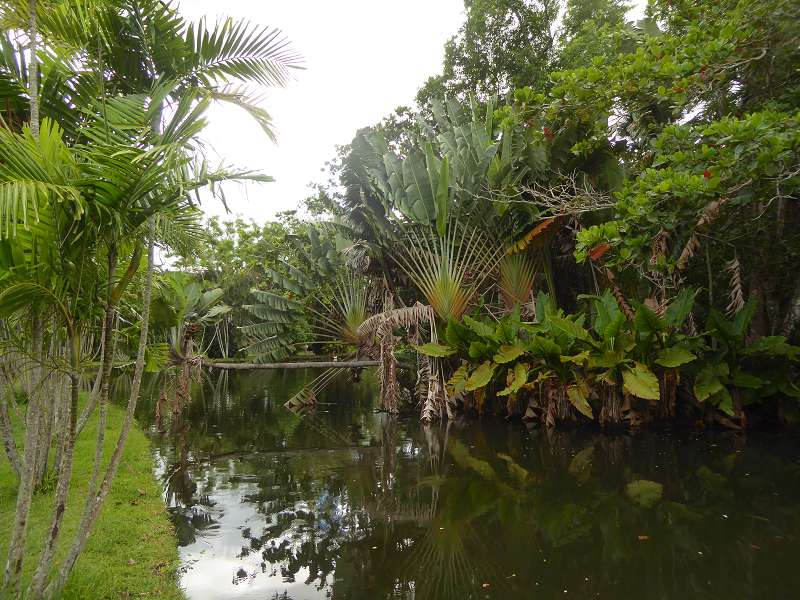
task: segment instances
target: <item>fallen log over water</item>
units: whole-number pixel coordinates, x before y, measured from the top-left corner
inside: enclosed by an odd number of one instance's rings
[[[237,370],[264,369],[296,369],[319,368],[356,368],[373,367],[379,364],[377,360],[362,360],[360,361],[318,361],[296,362],[266,363],[232,363],[208,361],[203,361],[203,365],[210,368]]]

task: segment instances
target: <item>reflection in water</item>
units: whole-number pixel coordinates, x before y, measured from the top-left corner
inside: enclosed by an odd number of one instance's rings
[[[370,382],[340,382],[326,392],[316,413],[300,418],[281,406],[311,376],[301,373],[211,374],[194,390],[192,402],[161,433],[152,425],[161,481],[180,538],[184,585],[191,599],[247,598],[364,600],[381,599],[435,600],[555,598],[800,598],[800,577],[795,564],[800,546],[800,442],[795,434],[749,436],[655,432],[611,436],[590,431],[530,431],[519,423],[461,422],[423,427],[417,422],[374,412]],[[140,420],[152,423],[159,391],[156,385],[150,403],[141,404]]]

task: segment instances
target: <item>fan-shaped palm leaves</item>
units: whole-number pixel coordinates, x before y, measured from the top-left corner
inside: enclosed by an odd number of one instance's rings
[[[452,222],[443,238],[413,229],[409,234],[410,242],[404,254],[399,255],[398,262],[403,270],[425,297],[428,303],[443,321],[458,320],[466,313],[481,287],[497,266],[503,255],[503,248],[493,242],[480,230]]]

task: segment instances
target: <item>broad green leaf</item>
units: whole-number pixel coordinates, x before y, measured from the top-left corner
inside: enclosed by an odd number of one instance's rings
[[[549,322],[552,328],[566,335],[571,340],[579,339],[580,340],[585,340],[590,336],[581,323],[582,319],[575,319],[567,317],[555,316],[555,315],[550,318]]]
[[[612,369],[625,362],[626,358],[624,352],[620,351],[606,351],[600,354],[590,356],[588,363],[589,368],[597,368]]]
[[[449,160],[446,155],[441,164],[438,183],[435,192],[436,223],[437,231],[440,237],[444,237],[446,232],[446,226],[448,218],[449,198]]]
[[[677,346],[673,346],[661,350],[658,355],[655,362],[660,365],[669,368],[674,368],[690,362],[697,358],[695,354],[684,348]]]
[[[560,359],[562,363],[571,363],[579,366],[583,366],[589,358],[589,351],[587,350],[571,356],[561,356]]]
[[[751,374],[740,371],[735,371],[732,376],[732,382],[736,387],[750,389],[758,389],[765,384],[764,380]]]
[[[587,389],[585,384],[579,384],[575,385],[567,386],[567,392],[568,398],[573,405],[580,413],[593,420],[594,416],[591,407],[588,402],[586,393]]]
[[[468,328],[454,320],[450,320],[445,330],[445,340],[449,346],[459,349],[466,349],[469,347],[470,339],[473,334]]]
[[[482,337],[493,341],[497,341],[495,335],[495,328],[485,323],[476,320],[465,314],[464,318],[464,322],[473,332]]]
[[[469,373],[467,365],[461,365],[455,372],[447,383],[448,393],[451,395],[459,394],[464,392]]]
[[[757,301],[751,297],[744,306],[735,316],[733,320],[733,325],[736,335],[741,339],[746,335],[749,329],[749,325],[753,318],[757,307]]]
[[[503,391],[498,392],[498,396],[506,396],[515,393],[521,389],[527,382],[529,374],[529,365],[526,363],[517,363],[509,374],[509,381],[507,386]]]
[[[729,416],[734,416],[733,401],[731,394],[724,387],[712,397],[712,400],[720,410]]]
[[[634,367],[625,370],[622,372],[624,389],[629,393],[640,398],[656,401],[660,399],[660,390],[658,381],[655,375],[644,364],[636,362]]]
[[[536,336],[529,342],[529,349],[535,354],[539,356],[561,356],[561,347],[549,338],[542,336]]]
[[[486,386],[491,380],[495,372],[496,365],[490,361],[486,361],[473,371],[466,383],[465,390],[468,391],[473,391]]]
[[[637,308],[634,318],[634,323],[637,339],[644,340],[648,339],[655,334],[665,329],[665,321],[660,318],[653,310],[644,305],[640,304]]]
[[[476,341],[470,342],[468,353],[469,357],[473,359],[480,359],[484,358],[488,356],[492,356],[491,348],[487,343]]]
[[[727,375],[727,365],[722,363],[717,365],[708,365],[699,372],[694,382],[693,389],[696,398],[700,403],[706,400],[711,396],[718,393],[725,388],[720,378],[722,376]]]
[[[697,292],[694,288],[684,288],[678,295],[669,305],[666,310],[664,315],[664,319],[667,325],[672,328],[680,327],[685,320],[693,308],[695,299]]]
[[[502,364],[508,363],[514,360],[524,353],[525,349],[519,342],[512,345],[504,345],[500,347],[494,357],[494,362]]]
[[[786,337],[780,336],[765,336],[758,339],[742,351],[742,354],[748,355],[759,354],[775,356],[785,356],[792,360],[797,359],[800,354],[800,347],[786,343]]]
[[[419,346],[413,346],[416,351],[422,354],[433,357],[445,357],[450,356],[456,353],[456,350],[448,346],[435,343],[427,343]]]
[[[649,508],[655,505],[663,496],[663,484],[648,480],[637,480],[629,483],[626,487],[626,495],[637,504],[645,508]]]

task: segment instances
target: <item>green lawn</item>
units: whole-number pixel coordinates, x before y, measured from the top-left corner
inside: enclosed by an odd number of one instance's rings
[[[176,573],[178,557],[176,536],[162,501],[160,487],[153,477],[153,461],[149,442],[141,430],[135,428],[131,431],[117,476],[85,551],[75,566],[62,598],[79,600],[144,598],[177,599],[186,598],[178,586]],[[68,511],[65,516],[59,549],[59,563],[78,525],[92,466],[96,428],[96,420],[86,426],[76,445],[75,464]],[[0,458],[0,562],[5,564],[9,532],[15,508],[16,481],[4,453]],[[39,493],[34,498],[30,520],[28,554],[25,571],[26,577],[30,577],[49,523],[52,501],[52,493]],[[118,407],[110,407],[106,440],[106,460],[110,455],[125,413]]]

